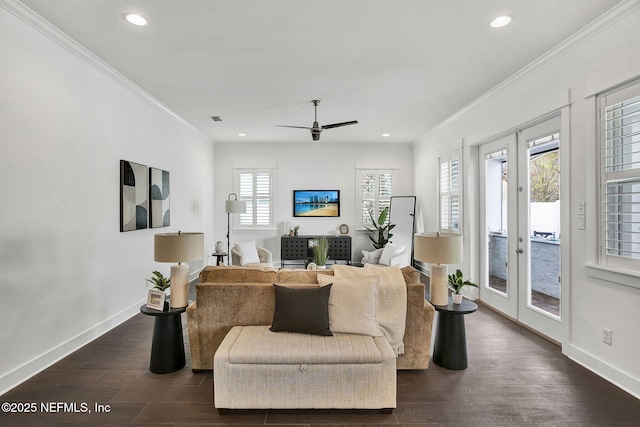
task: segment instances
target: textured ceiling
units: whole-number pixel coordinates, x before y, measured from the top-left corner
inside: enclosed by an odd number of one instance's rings
[[[22,2],[155,97],[175,113],[218,142],[312,142],[308,130],[275,127],[279,125],[311,126],[313,119],[312,99],[321,99],[317,114],[320,125],[358,119],[359,125],[324,130],[320,142],[411,142],[620,2],[614,0],[188,0],[26,0]],[[147,27],[134,27],[122,18],[126,12],[138,12],[148,19]],[[511,24],[501,29],[489,28],[490,19],[504,13],[514,16]],[[211,121],[211,115],[221,116],[222,122]]]

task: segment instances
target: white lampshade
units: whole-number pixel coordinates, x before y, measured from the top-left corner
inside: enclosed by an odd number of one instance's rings
[[[461,234],[451,233],[425,233],[421,234],[415,234],[414,239],[414,259],[418,261],[435,264],[454,264],[462,262],[463,258],[463,239]]]
[[[245,213],[246,211],[246,202],[244,201],[232,200],[226,200],[225,203],[225,212],[228,213]]]
[[[154,260],[157,262],[187,262],[202,259],[204,252],[204,237],[203,233],[193,232],[180,232],[176,233],[170,233],[156,234],[154,237]]]
[[[414,234],[414,260],[432,264],[430,275],[430,300],[432,304],[439,306],[443,306],[448,304],[447,277],[448,276],[447,265],[462,262],[463,258],[463,254],[462,235],[453,233],[437,233]]]

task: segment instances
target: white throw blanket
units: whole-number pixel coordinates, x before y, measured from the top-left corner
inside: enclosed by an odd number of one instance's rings
[[[407,296],[406,284],[401,269],[397,267],[378,266],[367,264],[362,268],[340,265],[333,265],[334,277],[351,278],[371,276],[375,275],[380,277],[378,285],[378,303],[377,320],[379,328],[392,347],[396,355],[404,354],[404,347],[403,340],[406,326]]]

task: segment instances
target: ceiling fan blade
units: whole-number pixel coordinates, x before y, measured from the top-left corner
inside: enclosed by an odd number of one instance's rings
[[[322,129],[328,129],[345,126],[357,124],[360,122],[356,121],[348,121],[350,122],[337,123],[333,124],[325,125],[322,126]]]
[[[296,126],[280,125],[276,125],[274,126],[281,127],[293,128],[304,129],[313,129],[310,127]]]

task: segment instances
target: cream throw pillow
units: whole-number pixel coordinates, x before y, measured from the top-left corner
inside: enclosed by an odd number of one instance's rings
[[[391,266],[391,260],[396,256],[404,252],[406,246],[401,246],[390,243],[387,243],[383,249],[383,251],[379,260],[379,264],[387,266]]]
[[[378,327],[377,318],[377,302],[378,276],[372,276],[355,279],[341,279],[328,275],[317,275],[318,283],[322,286],[333,284],[329,298],[329,320],[330,330],[335,333],[337,332],[358,334],[372,336],[383,336]]]
[[[244,266],[248,264],[260,263],[259,255],[258,254],[255,239],[247,242],[239,242],[235,244],[235,247],[240,254],[241,266]]]
[[[369,251],[363,250],[362,251],[363,258],[361,263],[366,264],[368,263],[375,264],[379,263],[381,257],[384,249],[380,248],[373,251]]]

